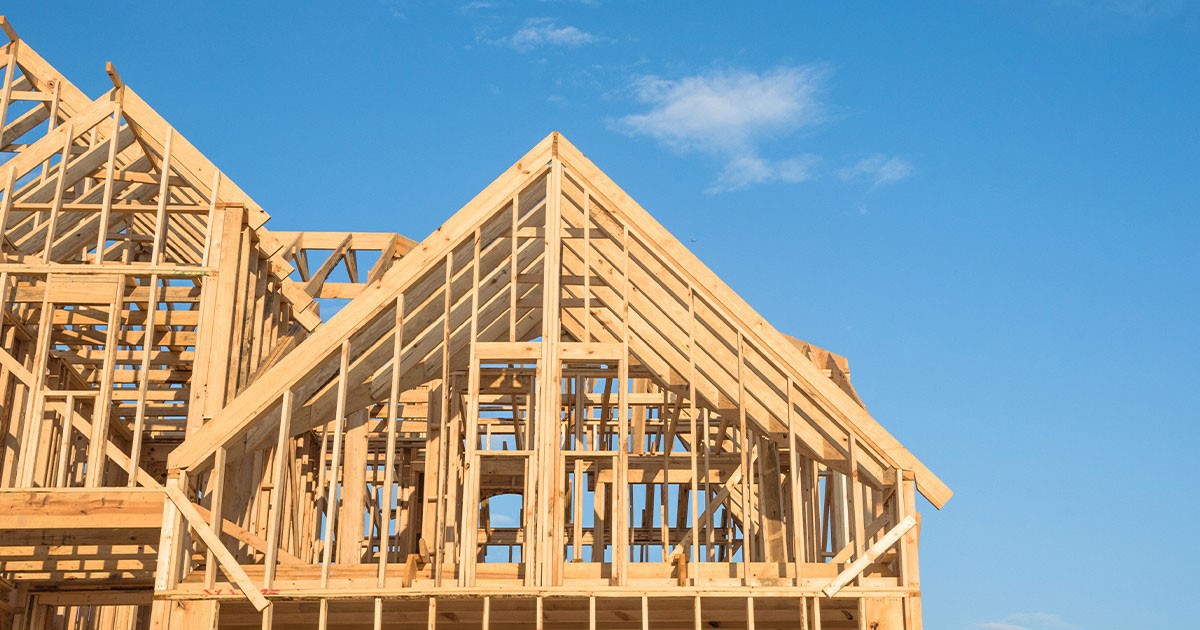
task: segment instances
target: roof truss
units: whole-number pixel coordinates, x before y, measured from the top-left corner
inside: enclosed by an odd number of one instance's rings
[[[951,495],[949,489],[867,413],[855,395],[832,380],[810,358],[811,348],[799,347],[765,321],[563,137],[551,134],[345,307],[343,311],[296,348],[286,368],[265,375],[170,457],[172,467],[201,470],[219,445],[235,449],[262,445],[275,425],[283,392],[291,390],[304,421],[292,424],[295,433],[324,423],[337,405],[338,357],[344,340],[348,340],[349,410],[378,402],[391,378],[390,341],[396,333],[395,312],[400,300],[406,305],[402,326],[406,344],[400,365],[402,387],[411,388],[439,377],[443,355],[459,366],[470,347],[470,325],[480,341],[533,339],[543,335],[540,278],[545,256],[547,201],[561,195],[561,335],[578,341],[615,342],[628,329],[631,354],[669,387],[687,386],[694,359],[696,393],[712,411],[731,415],[743,407],[752,424],[783,442],[789,433],[824,463],[845,470],[854,441],[859,447],[858,472],[884,487],[896,469],[913,470],[923,494],[939,508]],[[470,271],[477,266],[484,273],[474,287]],[[615,307],[628,298],[628,319]],[[449,324],[442,318],[443,302],[449,302]],[[551,174],[561,171],[561,184],[554,188]]]

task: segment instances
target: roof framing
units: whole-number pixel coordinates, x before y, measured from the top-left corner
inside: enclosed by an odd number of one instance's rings
[[[253,626],[281,630],[349,621],[381,629],[554,627],[566,618],[597,628],[627,627],[639,614],[642,625],[682,630],[707,624],[731,628],[850,627],[921,628],[918,492],[940,509],[952,491],[869,414],[851,383],[846,359],[777,331],[562,135],[550,133],[424,240],[393,233],[272,231],[267,213],[147,104],[108,63],[112,88],[92,100],[51,67],[0,18],[8,43],[0,48],[0,625],[39,628],[48,617],[65,620],[64,630],[150,626],[160,630]],[[342,308],[322,319],[323,304]]]
[[[714,304],[723,306],[750,343],[787,370],[802,400],[796,400],[796,412],[810,415],[858,438],[882,465],[875,468],[881,483],[885,483],[883,468],[913,470],[921,493],[939,509],[953,495],[949,488],[866,412],[862,404],[826,376],[787,337],[778,332],[641,207],[560,134],[552,132],[373,284],[322,328],[297,347],[287,364],[267,373],[170,456],[169,465],[173,468],[199,470],[220,446],[228,446],[254,432],[256,427],[274,427],[276,408],[285,391],[306,380],[327,381],[333,373],[330,361],[339,351],[342,341],[374,326],[413,282],[424,276],[475,231],[511,197],[558,162],[577,175],[598,199],[602,200],[642,243],[651,244],[694,289]],[[779,419],[788,417],[785,410],[771,410],[776,423],[763,428],[779,432]],[[810,434],[805,441],[824,458],[825,448],[818,448]],[[361,335],[376,340],[383,336]]]

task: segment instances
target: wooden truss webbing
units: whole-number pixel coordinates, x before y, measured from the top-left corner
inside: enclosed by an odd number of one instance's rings
[[[342,339],[362,329],[401,293],[406,285],[423,274],[479,223],[530,174],[530,166],[541,166],[560,159],[613,205],[631,228],[640,232],[643,242],[655,244],[669,259],[716,303],[725,305],[761,348],[770,349],[793,373],[795,382],[821,413],[852,430],[858,439],[891,466],[915,471],[918,487],[939,508],[951,497],[951,491],[866,412],[859,402],[825,376],[793,344],[758,315],[637,204],[561,136],[551,134],[378,281],[343,310],[322,330],[318,330],[295,350],[286,369],[280,368],[280,379],[264,376],[258,389],[249,389],[210,424],[171,455],[171,466],[190,470],[203,465],[217,444],[225,444],[249,428],[276,403],[288,384],[310,376],[329,360]]]

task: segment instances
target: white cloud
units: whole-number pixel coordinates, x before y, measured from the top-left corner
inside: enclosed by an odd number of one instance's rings
[[[623,117],[616,123],[620,129],[630,134],[648,136],[681,153],[700,152],[719,157],[726,165],[708,192],[724,192],[771,181],[796,182],[810,180],[816,157],[807,154],[784,160],[772,160],[762,157],[760,148],[763,142],[822,122],[825,116],[820,97],[828,70],[825,65],[785,66],[761,73],[744,70],[721,70],[672,80],[651,76],[641,78],[633,84],[636,99],[650,107],[648,111]]]
[[[794,158],[775,161],[767,160],[752,154],[732,156],[717,179],[705,192],[713,194],[743,189],[752,185],[773,182],[798,183],[810,180],[814,177],[813,168],[820,160],[817,156],[808,154]]]
[[[554,18],[529,18],[514,33],[491,43],[507,45],[520,52],[525,52],[544,46],[576,47],[599,42],[601,39],[595,35],[570,25],[560,25]]]
[[[490,515],[490,519],[493,525],[497,525],[502,527],[515,525],[517,522],[513,516],[500,512],[495,512]]]
[[[647,76],[634,81],[633,94],[638,101],[648,106],[648,111],[624,116],[616,121],[616,128],[631,135],[649,137],[678,153],[699,153],[715,157],[723,163],[722,170],[705,192],[712,194],[738,190],[765,183],[797,183],[815,179],[820,158],[808,152],[781,159],[764,156],[764,145],[806,128],[818,126],[828,120],[827,107],[822,99],[829,68],[822,63],[798,66],[782,66],[766,72],[726,69],[674,79]],[[843,181],[868,180],[873,188],[905,179],[913,173],[913,164],[899,157],[874,154],[833,172]]]
[[[380,4],[389,12],[392,17],[402,20],[407,19],[406,10],[407,1],[403,0],[380,0]]]
[[[676,148],[686,150],[740,151],[757,143],[763,136],[791,131],[820,121],[822,107],[817,99],[826,71],[823,66],[784,67],[762,74],[730,70],[691,76],[676,80],[665,80],[654,76],[641,78],[634,86],[639,100],[653,106],[649,112],[627,116],[621,119],[623,126],[634,133],[648,135]]]
[[[807,181],[813,177],[812,169],[820,159],[816,156],[811,154],[807,154],[799,157],[782,160],[775,163],[775,169],[777,178],[781,181],[788,183],[796,183]]]
[[[970,627],[974,630],[1080,630],[1080,626],[1066,622],[1059,614],[1038,612],[1028,612],[1026,613],[1015,613],[999,621],[976,624]]]
[[[899,157],[876,154],[860,160],[853,166],[838,170],[839,177],[844,181],[866,179],[872,181],[872,188],[900,181],[910,176],[913,171],[913,166],[907,161]]]

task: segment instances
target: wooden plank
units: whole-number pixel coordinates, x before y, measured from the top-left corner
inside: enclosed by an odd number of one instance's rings
[[[277,562],[281,552],[280,541],[284,494],[288,460],[288,450],[293,401],[291,391],[289,390],[284,393],[281,403],[281,416],[276,445],[272,461],[271,487],[268,508],[267,536],[264,563],[265,567],[263,589],[271,588]]]
[[[0,489],[0,531],[35,530],[157,529],[161,528],[164,496],[160,490],[117,488],[91,489],[60,488],[56,489]]]
[[[475,344],[475,353],[479,360],[497,360],[501,359],[512,360],[536,360],[542,356],[541,342],[480,342]]]
[[[348,237],[352,237],[353,249],[360,250],[378,250],[382,251],[388,249],[394,239],[398,239],[400,243],[398,251],[402,254],[415,246],[417,242],[398,234],[387,232],[345,232],[323,231],[273,231],[275,237],[285,243],[295,242],[297,247],[304,249],[335,250]]]
[[[366,513],[366,480],[368,447],[367,424],[367,409],[361,409],[348,415],[344,437],[344,450],[343,479],[340,491],[341,499],[341,513],[338,517],[337,543],[338,547],[337,560],[339,564],[358,564],[362,560],[364,536],[363,527],[364,517]]]
[[[321,544],[321,583],[323,587],[327,586],[334,549],[333,534],[337,525],[339,509],[337,500],[341,469],[341,461],[343,452],[342,443],[346,417],[346,398],[348,383],[348,357],[350,342],[346,338],[341,345],[341,352],[339,364],[337,410],[332,422],[334,433],[332,447],[332,457],[326,477],[327,487],[324,494],[325,514]],[[319,464],[324,468],[324,456]],[[325,442],[322,439],[321,446],[323,452]]]
[[[593,342],[589,343],[569,342],[559,343],[559,350],[558,355],[560,360],[597,361],[615,361],[620,359],[621,353],[621,343],[603,343]]]
[[[221,519],[221,533],[243,543],[258,552],[267,555],[271,547],[269,542],[258,535],[245,529],[239,525],[227,519]],[[279,548],[277,558],[280,563],[289,564],[303,564],[297,557]],[[214,522],[211,517],[212,513],[201,505],[193,504],[198,512],[210,523]]]
[[[33,374],[20,362],[10,354],[7,349],[0,348],[0,365],[12,372],[19,380],[27,386],[32,386],[34,379]]]
[[[406,479],[401,479],[401,496],[394,497],[395,465],[398,416],[398,406],[400,402],[400,370],[393,369],[390,381],[386,417],[386,447],[384,484],[379,528],[380,544],[378,585],[381,589],[386,586],[387,567],[391,554],[391,524],[394,514],[396,523],[397,535],[402,535],[401,515],[406,512],[403,496],[403,486]],[[404,295],[399,295],[396,300],[394,328],[392,366],[400,365],[404,341],[404,326],[405,304]],[[397,504],[394,513],[392,506],[394,498]]]
[[[227,452],[223,447],[216,452],[214,468],[208,479],[208,486],[205,492],[207,500],[210,504],[211,510],[201,514],[212,527],[224,522],[223,508],[226,491],[226,475],[229,469],[227,459]],[[217,570],[217,564],[215,556],[217,550],[209,548],[206,553],[204,581],[206,587],[213,589]],[[223,528],[218,526],[217,532],[221,532]]]
[[[115,354],[117,350],[117,336],[119,332],[124,299],[123,286],[124,282],[122,277],[115,285],[115,291],[110,301],[104,347],[104,354],[100,368],[101,372],[99,391],[95,404],[97,411],[91,429],[87,458],[89,462],[102,462],[110,450],[117,450],[110,440],[111,404],[113,390]],[[103,486],[105,466],[88,466],[84,483],[89,487]],[[134,471],[132,464],[126,468],[127,473]]]

